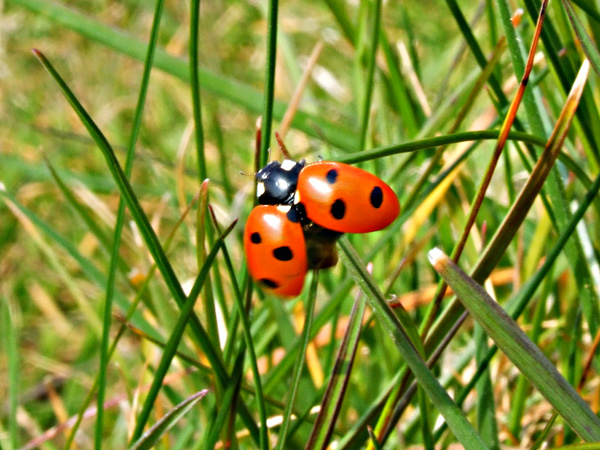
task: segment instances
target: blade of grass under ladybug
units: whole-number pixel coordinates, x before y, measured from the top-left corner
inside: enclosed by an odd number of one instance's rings
[[[261,445],[265,445],[264,449],[268,448],[268,440],[267,415],[261,378],[258,366],[258,358],[256,353],[251,331],[251,326],[248,317],[247,311],[243,301],[242,293],[237,282],[230,257],[224,241],[222,244],[222,253],[234,287],[234,299],[237,309],[237,313],[242,326],[242,330],[246,347],[248,351],[249,361],[253,376],[254,386],[256,394],[257,409],[261,426]],[[218,232],[222,232],[212,208],[209,209],[213,223]],[[243,350],[240,350],[240,358],[243,360],[242,354]]]
[[[148,450],[152,448],[157,444],[160,437],[165,433],[174,425],[194,406],[208,393],[208,390],[202,390],[184,400],[163,417],[154,425],[129,448],[129,450]]]
[[[378,289],[369,283],[369,277],[356,253],[350,245],[346,237],[342,237],[339,241],[339,246],[342,251],[340,256],[348,269],[359,283],[364,292],[371,307],[374,311],[383,327],[387,331],[408,365],[425,390],[432,402],[445,419],[458,441],[468,450],[479,450],[487,448],[473,427],[466,419],[463,413],[452,400],[427,367],[394,313],[384,299],[377,295]]]
[[[265,80],[265,86],[263,96],[262,125],[261,135],[262,139],[260,154],[260,167],[264,167],[268,162],[268,151],[270,147],[273,115],[274,92],[275,86],[275,73],[277,49],[278,4],[279,0],[269,0],[267,24],[268,22],[267,34],[266,63]]]
[[[583,50],[596,74],[600,75],[600,53],[588,34],[585,28],[578,17],[570,1],[562,0],[562,3],[568,15],[569,19],[578,38]]]
[[[152,385],[145,400],[144,405],[137,419],[135,428],[131,440],[133,442],[138,440],[142,433],[152,410],[155,401],[161,388],[165,376],[171,364],[183,335],[188,322],[193,313],[193,308],[206,280],[213,261],[220,249],[225,237],[232,231],[237,221],[234,221],[216,241],[199,273],[189,294],[182,308],[176,324],[166,345],[159,364],[154,375]]]
[[[382,0],[375,0],[372,2],[371,15],[371,35],[369,39],[370,45],[368,50],[365,89],[363,94],[360,118],[360,124],[359,151],[365,149],[368,129],[369,120],[371,116],[372,98],[373,92],[374,78],[376,67],[376,58],[378,47],[380,30],[381,8]]]
[[[92,40],[143,62],[146,54],[146,43],[113,27],[108,26],[61,4],[48,0],[13,0],[13,3],[50,18],[54,26],[62,25]],[[254,114],[259,114],[263,112],[264,99],[263,94],[253,87],[201,68],[199,73],[202,81],[202,89],[224,99],[228,100]],[[358,133],[353,130],[326,121],[321,118],[303,111],[297,111],[293,121],[293,126],[311,136],[319,139],[324,138],[334,146],[351,151],[355,150]],[[154,67],[178,78],[190,83],[189,66],[188,62],[170,55],[161,49],[156,51]],[[282,118],[287,105],[280,101],[274,101],[273,114],[278,119]]]
[[[105,399],[107,372],[109,358],[108,353],[112,313],[112,304],[114,296],[116,273],[120,258],[121,235],[125,218],[125,203],[122,197],[119,201],[115,226],[113,234],[111,256],[105,292],[105,297],[103,317],[103,330],[101,342],[98,374],[97,411],[94,445],[96,450],[101,450],[103,437],[104,413],[103,407]],[[155,51],[164,1],[157,0],[147,51],[133,123],[127,150],[124,174],[128,179],[131,175],[136,144],[140,129]]]
[[[486,291],[437,248],[429,252],[429,259],[434,268],[447,282],[470,313],[508,357],[552,405],[563,418],[577,433],[583,439],[590,442],[600,440],[600,420],[542,352],[529,338],[509,315],[488,295]]]
[[[279,432],[279,438],[274,450],[280,450],[288,448],[285,445],[287,438],[292,413],[292,409],[294,405],[306,357],[306,353],[311,337],[311,331],[313,326],[315,301],[318,285],[319,273],[317,269],[313,274],[309,292],[306,303],[306,314],[303,328],[300,340],[302,344],[297,355],[287,399],[285,409],[283,413],[283,420]]]
[[[35,54],[57,83],[65,96],[102,152],[113,177],[148,247],[177,305],[181,308],[185,302],[186,297],[169,261],[164,252],[151,225],[121,168],[109,143],[75,96],[58,73],[41,52],[34,50]],[[205,353],[220,382],[225,384],[229,377],[218,352],[212,347],[209,337],[194,313],[191,318],[191,327],[196,341]],[[253,437],[258,443],[259,437],[258,428],[246,407],[242,404],[239,410],[241,417]]]
[[[362,320],[365,312],[366,302],[363,295],[359,293],[354,303],[346,330],[336,358],[326,390],[320,408],[315,424],[308,439],[305,450],[325,449],[329,444],[342,404],[355,358],[362,327]]]

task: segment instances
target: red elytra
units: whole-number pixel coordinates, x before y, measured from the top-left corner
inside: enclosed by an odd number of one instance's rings
[[[305,241],[302,226],[296,221],[291,220],[284,208],[271,205],[259,205],[253,209],[248,218],[244,234],[244,245],[249,273],[262,289],[281,297],[296,297],[302,290],[306,273],[308,269]]]
[[[306,165],[299,174],[294,203],[302,205],[308,218],[322,227],[339,232],[362,233],[380,230],[391,224],[398,216],[400,209],[398,198],[392,189],[384,182],[376,176],[361,169],[342,163],[326,161],[322,161]]]

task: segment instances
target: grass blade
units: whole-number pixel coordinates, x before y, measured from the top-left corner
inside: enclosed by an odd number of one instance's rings
[[[600,54],[596,46],[587,33],[579,18],[578,18],[570,1],[566,0],[562,0],[562,3],[567,13],[576,34],[582,46],[582,48],[596,74],[600,75]]]
[[[269,0],[267,39],[267,45],[265,81],[265,85],[263,103],[261,138],[261,144],[259,160],[259,166],[264,167],[268,161],[268,150],[270,146],[271,138],[271,131],[273,115],[273,110],[275,83],[276,54],[278,15],[278,0]]]
[[[193,312],[193,308],[205,282],[212,264],[225,238],[232,230],[236,223],[235,220],[217,240],[207,258],[195,281],[190,293],[181,309],[181,313],[178,319],[174,329],[166,345],[158,367],[154,376],[152,386],[146,398],[143,409],[138,418],[134,432],[131,441],[135,441],[141,436],[163,382],[165,376],[175,355],[180,342],[188,322]]]
[[[101,342],[97,400],[97,412],[95,438],[95,450],[101,450],[103,441],[104,405],[105,397],[107,369],[109,358],[108,354],[113,300],[115,285],[116,272],[120,258],[119,254],[123,225],[125,217],[125,202],[120,199],[118,208],[111,253],[111,259],[106,286],[103,319],[103,329]],[[157,0],[144,69],[131,133],[125,162],[124,173],[128,179],[131,175],[136,144],[139,133],[149,83],[150,73],[152,67],[164,1]]]
[[[328,446],[344,397],[355,358],[361,330],[366,303],[360,294],[354,303],[347,328],[336,359],[327,387],[316,422],[304,450],[324,449]]]
[[[509,358],[553,406],[564,419],[577,433],[585,441],[600,441],[600,420],[566,380],[560,374],[554,366],[505,311],[488,295],[486,291],[438,249],[429,252],[430,263],[447,282],[471,314]]]
[[[147,450],[153,448],[163,434],[165,433],[208,393],[208,390],[202,390],[191,396],[179,404],[162,418],[154,425],[129,448],[129,450]]]
[[[285,445],[287,438],[288,430],[291,419],[292,411],[296,398],[296,396],[304,367],[307,349],[309,345],[314,318],[314,309],[318,283],[318,271],[314,271],[306,305],[306,314],[302,334],[300,338],[302,344],[297,357],[296,362],[291,380],[291,384],[283,416],[283,420],[279,434],[279,439],[274,450],[281,450],[286,448]]]
[[[377,291],[378,290],[367,281],[368,277],[359,258],[348,242],[346,237],[342,237],[339,242],[342,253],[340,254],[346,267],[355,274],[356,278],[364,281],[360,284],[367,297],[367,301],[378,317],[383,327],[389,334],[408,365],[419,381],[432,402],[443,416],[450,429],[467,450],[481,450],[487,448],[472,426],[433,375],[415,348],[393,311]]]
[[[154,260],[178,306],[182,308],[185,303],[186,297],[171,265],[152,227],[115,156],[113,151],[107,140],[58,73],[41,52],[34,50],[35,54],[57,83],[65,96],[103,153],[110,171],[121,192]],[[194,313],[191,317],[192,328],[197,342],[206,354],[220,382],[224,383],[228,376],[219,354],[211,344],[209,337]],[[246,408],[242,407],[239,412],[246,425],[251,431],[252,436],[256,438],[258,434],[258,429]]]

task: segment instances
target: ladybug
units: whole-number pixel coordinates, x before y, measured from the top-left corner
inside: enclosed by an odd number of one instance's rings
[[[283,160],[283,162],[273,161],[256,173],[258,205],[250,214],[244,236],[244,244],[250,275],[267,291],[283,297],[295,297],[301,292],[307,270],[331,267],[337,263],[336,240],[344,233],[362,233],[380,230],[391,224],[399,214],[400,208],[398,198],[392,189],[378,177],[363,170],[343,163],[324,161],[308,164],[304,161]]]

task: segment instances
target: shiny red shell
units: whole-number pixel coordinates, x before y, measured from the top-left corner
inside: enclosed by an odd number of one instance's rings
[[[249,273],[257,282],[263,290],[281,297],[295,297],[301,293],[308,268],[306,247],[302,227],[298,222],[290,219],[284,208],[271,205],[259,205],[252,210],[248,218],[244,233],[244,245]]]
[[[322,227],[339,232],[362,233],[380,230],[391,224],[397,217],[400,211],[399,201],[393,190],[384,182],[376,176],[359,168],[336,162],[322,161],[305,166],[300,173],[298,180],[295,203],[301,203],[308,218]]]

